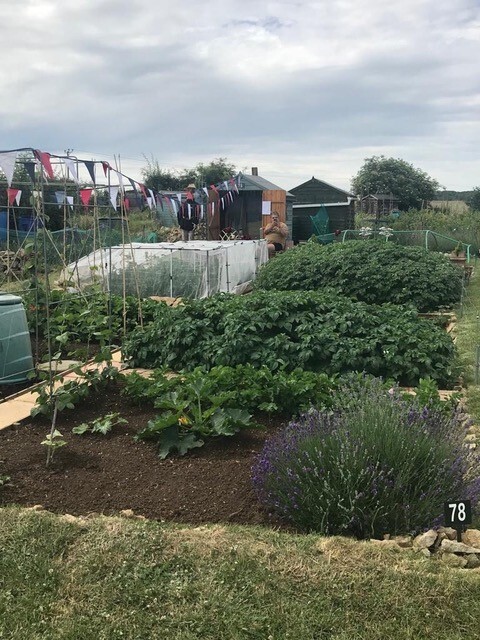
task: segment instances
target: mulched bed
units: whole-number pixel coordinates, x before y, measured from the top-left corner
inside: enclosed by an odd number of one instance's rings
[[[254,456],[260,451],[266,437],[280,426],[281,420],[263,419],[263,429],[245,430],[230,438],[220,438],[207,442],[202,448],[191,451],[184,457],[175,457],[159,460],[154,442],[134,442],[133,437],[157,413],[152,409],[135,407],[116,391],[91,396],[75,410],[58,414],[57,427],[69,444],[56,451],[54,461],[48,470],[45,465],[47,451],[40,444],[50,429],[50,422],[43,418],[30,419],[0,432],[0,475],[10,476],[10,485],[0,487],[0,506],[13,503],[28,506],[39,504],[54,512],[81,515],[96,512],[111,515],[130,508],[137,514],[154,519],[196,524],[220,522],[282,526],[259,506],[251,486],[250,471]],[[80,436],[71,433],[71,427],[114,411],[129,421],[127,425],[115,426],[108,436],[87,434]]]

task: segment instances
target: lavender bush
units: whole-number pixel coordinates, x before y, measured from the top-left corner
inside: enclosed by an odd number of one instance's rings
[[[444,500],[472,499],[476,503],[480,496],[480,466],[478,457],[463,445],[465,430],[457,420],[455,411],[448,413],[432,404],[421,407],[415,398],[404,399],[396,388],[386,390],[381,380],[352,378],[349,385],[336,392],[333,411],[310,411],[267,442],[253,469],[253,479],[256,492],[263,504],[303,530],[331,534],[353,535],[360,538],[380,537],[384,534],[414,533],[441,522]]]

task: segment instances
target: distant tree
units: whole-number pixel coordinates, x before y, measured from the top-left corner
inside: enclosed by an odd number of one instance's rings
[[[141,169],[141,171],[144,182],[147,188],[154,189],[157,191],[176,191],[182,188],[183,178],[182,180],[177,172],[162,169],[156,159],[152,158],[150,159],[146,158],[147,165]]]
[[[480,187],[475,187],[472,192],[472,195],[469,202],[471,209],[475,211],[480,211]]]
[[[366,195],[370,193],[391,193],[399,199],[399,205],[402,210],[421,207],[423,201],[428,201],[435,199],[435,195],[440,186],[438,182],[423,171],[402,159],[388,158],[382,155],[365,159],[364,164],[352,181],[352,189],[356,195]]]
[[[156,159],[146,159],[147,164],[142,170],[142,176],[146,186],[159,191],[175,191],[183,189],[190,183],[195,183],[197,187],[208,186],[212,184],[217,184],[234,176],[237,173],[235,165],[228,162],[226,158],[217,158],[206,164],[202,163],[198,163],[195,167],[178,171],[171,171],[162,169]]]
[[[195,166],[194,171],[199,186],[207,186],[221,182],[229,179],[236,175],[237,171],[236,166],[228,162],[226,158],[221,157],[213,160],[209,164],[200,163]]]

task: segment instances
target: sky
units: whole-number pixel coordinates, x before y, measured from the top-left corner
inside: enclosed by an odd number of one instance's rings
[[[68,149],[80,159],[106,160],[136,180],[150,158],[166,170],[181,170],[222,156],[248,174],[256,166],[260,175],[288,190],[315,176],[346,190],[366,158],[376,155],[400,158],[427,172],[447,189],[468,190],[480,185],[480,0],[404,0],[394,3],[381,0],[335,0],[311,2],[243,0],[186,0],[0,0],[3,58],[0,70],[0,150],[30,147],[61,155]]]

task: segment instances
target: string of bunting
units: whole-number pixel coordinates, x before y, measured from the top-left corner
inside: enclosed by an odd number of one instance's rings
[[[198,203],[191,191],[178,193],[174,196],[152,189],[115,169],[106,161],[83,160],[69,156],[61,156],[31,148],[21,148],[13,150],[0,151],[0,168],[6,176],[8,186],[7,191],[8,205],[12,206],[14,202],[19,206],[22,190],[11,188],[15,167],[19,154],[29,152],[34,156],[32,160],[20,159],[33,185],[35,182],[35,171],[39,166],[46,181],[55,179],[52,160],[63,163],[73,182],[80,186],[78,167],[80,162],[84,165],[94,186],[78,188],[81,202],[86,210],[95,189],[107,190],[112,207],[116,209],[118,195],[122,195],[125,208],[128,212],[130,201],[125,196],[125,182],[130,183],[138,203],[142,205],[142,196],[151,211],[159,205],[163,211],[164,204],[169,204],[176,215],[203,218],[207,209],[209,219],[214,217],[218,210],[224,211],[234,200],[239,193],[238,185],[239,175],[202,189],[207,199],[206,205]],[[55,194],[58,205],[67,204],[73,207],[73,198],[58,190]],[[102,168],[109,186],[97,184],[96,169],[99,164]],[[112,184],[112,178],[116,177],[117,184]],[[215,196],[211,198],[212,191]]]

